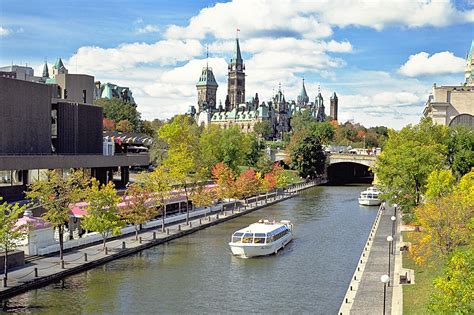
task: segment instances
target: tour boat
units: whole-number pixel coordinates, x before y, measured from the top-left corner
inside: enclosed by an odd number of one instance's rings
[[[375,187],[370,187],[366,190],[361,192],[359,197],[358,200],[360,205],[376,206],[381,204],[382,200],[381,201],[380,196],[381,192]]]
[[[288,220],[283,220],[279,222],[264,220],[259,220],[259,221],[248,226],[233,233],[231,241],[229,245],[233,254],[245,258],[275,254],[292,240],[293,236],[293,224]]]

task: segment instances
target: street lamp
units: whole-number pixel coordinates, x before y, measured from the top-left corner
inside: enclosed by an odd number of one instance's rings
[[[390,274],[391,268],[390,269],[391,258],[391,246],[393,239],[394,238],[390,235],[391,236],[387,236],[387,242],[389,243],[388,252],[388,275],[390,278]]]
[[[396,216],[391,216],[392,226],[392,235],[395,235],[395,228]],[[392,253],[395,254],[394,246],[392,246]]]
[[[386,291],[387,283],[389,286],[390,278],[388,275],[382,275],[380,279],[381,281],[384,285],[384,289],[383,306],[383,315],[385,315],[385,311],[386,297]]]

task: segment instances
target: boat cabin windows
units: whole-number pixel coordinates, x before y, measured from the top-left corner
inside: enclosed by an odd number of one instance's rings
[[[267,240],[268,238],[268,243],[276,241],[287,234],[288,234],[288,229],[285,227],[283,226],[269,233],[268,232]]]
[[[236,243],[240,243],[241,242],[243,233],[237,232],[235,233],[234,233],[232,238],[232,242]]]
[[[253,241],[254,234],[252,233],[245,233],[242,238],[242,243],[252,243]]]
[[[266,234],[264,233],[255,233],[254,243],[260,244],[264,244],[265,242]]]

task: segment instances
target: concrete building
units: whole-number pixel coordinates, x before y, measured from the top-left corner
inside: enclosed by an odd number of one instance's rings
[[[34,69],[30,67],[26,66],[13,65],[9,66],[0,67],[0,76],[4,77],[15,78],[19,80],[23,80],[26,81],[44,83],[46,79],[47,78],[35,76],[34,73]]]
[[[71,168],[82,168],[88,174],[95,177],[103,183],[113,179],[114,171],[120,170],[121,179],[117,186],[125,186],[128,180],[130,166],[149,165],[149,154],[132,154],[104,155],[102,144],[103,140],[102,129],[102,108],[85,103],[52,97],[56,84],[50,85],[9,78],[0,77],[0,125],[2,129],[0,133],[0,194],[5,200],[22,198],[24,191],[29,183],[42,177],[45,171],[49,169],[55,169],[66,175]],[[68,81],[69,76],[64,76],[66,80],[64,87],[73,89],[71,85],[74,80]],[[85,97],[86,102],[92,102],[92,93],[91,98]],[[83,89],[80,83],[79,90]]]
[[[462,125],[469,126],[474,129],[474,40],[466,57],[465,81],[464,85],[456,86],[439,86],[433,85],[432,93],[429,97],[423,112],[423,116],[432,118],[435,123],[441,124],[449,126]]]
[[[245,102],[245,67],[240,48],[239,39],[236,38],[233,54],[228,66],[228,93],[223,107],[222,103],[216,106],[216,98],[218,86],[212,69],[206,63],[196,85],[198,96],[197,107],[191,106],[188,112],[196,121],[200,125],[215,124],[223,128],[228,128],[235,125],[244,132],[252,132],[256,124],[262,122],[268,122],[272,130],[271,139],[282,139],[284,134],[291,131],[291,118],[298,111],[308,110],[316,121],[322,121],[326,120],[324,101],[319,89],[314,102],[310,102],[303,79],[301,91],[297,97],[297,101],[287,101],[280,85],[276,94],[266,103],[259,100],[258,93],[249,101]],[[337,112],[337,96],[335,102]]]
[[[68,102],[72,102],[84,104],[93,104],[95,92],[94,77],[89,75],[81,74],[69,74],[60,57],[52,68],[52,75],[46,79],[45,83],[52,86],[52,97],[58,101],[63,100]],[[46,67],[46,71],[43,71],[44,75],[50,74],[47,70],[47,64]]]

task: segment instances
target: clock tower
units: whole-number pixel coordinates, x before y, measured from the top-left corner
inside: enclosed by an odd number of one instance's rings
[[[241,54],[239,42],[239,38],[236,38],[233,54],[233,56],[228,67],[228,103],[225,110],[229,111],[235,108],[240,104],[245,102],[245,72],[244,74],[245,66]]]

